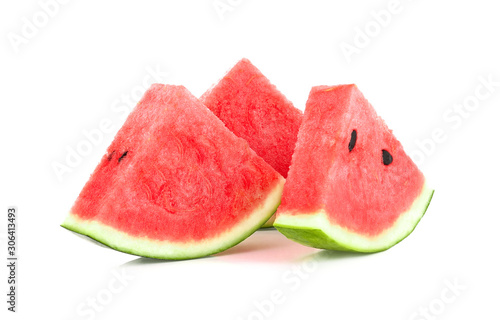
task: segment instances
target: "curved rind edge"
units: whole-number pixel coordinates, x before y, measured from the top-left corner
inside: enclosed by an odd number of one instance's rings
[[[199,258],[211,255],[225,250],[236,245],[247,238],[262,226],[273,215],[280,203],[284,183],[284,179],[280,178],[279,182],[269,194],[264,203],[244,220],[225,233],[212,238],[201,241],[182,242],[162,241],[149,239],[145,237],[134,237],[107,225],[95,220],[86,220],[80,219],[77,215],[70,212],[61,226],[72,231],[89,237],[111,248],[122,252],[145,257],[170,260],[179,260]]]
[[[395,245],[411,234],[425,213],[433,197],[434,191],[428,187],[427,183],[424,183],[421,193],[415,200],[409,210],[400,215],[394,226],[374,237],[370,237],[358,234],[331,223],[323,210],[308,214],[299,214],[291,215],[284,212],[280,212],[275,221],[274,226],[288,238],[304,245],[322,249],[344,251],[367,252],[377,252],[386,250]]]
[[[276,210],[271,217],[260,227],[263,228],[269,228],[273,227],[276,216],[275,214]]]

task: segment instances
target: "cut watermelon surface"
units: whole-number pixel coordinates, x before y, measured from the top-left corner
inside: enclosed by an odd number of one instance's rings
[[[200,99],[216,116],[220,118],[231,131],[248,142],[251,148],[286,179],[303,115],[301,111],[295,108],[291,102],[247,59],[242,59],[214,86],[202,95]],[[272,225],[273,218],[265,226]]]
[[[90,237],[117,250],[141,256],[165,259],[187,259],[205,256],[224,250],[242,241],[262,225],[272,215],[279,203],[284,182],[283,177],[253,151],[245,140],[237,137],[208,109],[183,87],[156,84],[149,89],[119,131],[79,196],[62,226],[66,228]]]
[[[427,184],[423,175],[404,151],[400,143],[355,85],[313,87],[307,102],[305,113],[280,206],[276,215],[275,227],[287,237],[300,243],[313,247],[337,250],[369,252],[382,251],[396,244],[411,233],[426,211],[434,192]]]
[[[242,59],[212,88],[203,94],[200,100],[234,133],[248,142],[251,148],[286,179],[297,138],[298,131],[303,117],[302,112],[293,105],[248,59]]]

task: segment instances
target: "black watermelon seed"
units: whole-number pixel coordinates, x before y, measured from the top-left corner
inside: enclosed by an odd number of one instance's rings
[[[127,155],[128,151],[125,151],[120,157],[118,160],[119,163],[126,155]]]
[[[348,148],[349,148],[349,152],[351,152],[355,146],[357,139],[357,131],[355,130],[353,130],[351,134],[351,140],[350,140]]]
[[[115,153],[115,150],[113,151],[112,152],[107,158],[108,161],[111,161],[112,158]]]
[[[389,165],[393,162],[393,158],[391,154],[386,150],[382,150],[382,154],[383,162],[384,165]]]

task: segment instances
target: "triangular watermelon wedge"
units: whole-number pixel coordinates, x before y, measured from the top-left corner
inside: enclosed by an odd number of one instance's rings
[[[206,256],[221,251],[237,244],[255,231],[272,215],[279,203],[285,179],[253,151],[245,140],[237,137],[207,108],[183,87],[155,84],[147,92],[123,125],[79,196],[62,226],[66,228],[90,237],[117,250],[141,256],[164,259],[186,259]]]
[[[199,98],[216,116],[220,118],[231,131],[248,142],[251,148],[286,179],[297,138],[298,131],[303,117],[302,112],[293,105],[248,59],[243,58],[216,84]],[[272,226],[272,218],[265,226]]]
[[[392,247],[411,233],[424,214],[433,196],[433,191],[427,184],[423,175],[404,151],[402,146],[355,85],[321,86],[313,88],[308,99],[291,166],[274,226],[287,237],[305,245],[327,249],[366,252],[376,252]]]

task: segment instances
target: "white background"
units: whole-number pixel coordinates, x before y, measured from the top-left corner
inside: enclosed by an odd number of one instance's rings
[[[6,256],[6,211],[9,204],[19,207],[19,279],[18,314],[6,312],[7,268],[1,267],[1,319],[91,319],[89,301],[96,299],[100,304],[96,319],[426,319],[499,319],[500,278],[499,245],[500,154],[499,150],[500,84],[485,88],[481,81],[500,82],[500,7],[490,0],[460,1],[401,0],[395,10],[390,1],[293,1],[221,0],[233,7],[219,16],[213,1],[69,1],[56,7],[49,18],[36,0],[3,2],[0,6],[0,130],[1,152],[0,180],[1,256]],[[165,83],[183,84],[198,97],[242,57],[247,57],[302,111],[311,85],[356,83],[416,160],[436,191],[433,201],[418,227],[407,239],[386,252],[368,255],[320,251],[291,242],[276,231],[259,231],[238,246],[212,257],[190,261],[166,262],[140,258],[100,247],[75,235],[59,226],[122,122],[126,97],[135,101],[152,68],[160,71]],[[87,140],[83,132],[97,129],[103,118],[114,126],[71,170],[59,179],[53,168],[54,163],[66,164],[67,153]],[[390,8],[396,13],[384,17],[384,27],[371,15]],[[340,47],[357,41],[357,53],[345,56]],[[450,108],[464,103],[475,110],[460,114]],[[116,272],[127,275],[123,283],[116,280]],[[370,35],[363,43],[361,34],[368,27]],[[39,28],[26,27],[36,17]],[[449,289],[450,283],[456,283],[455,292]]]

